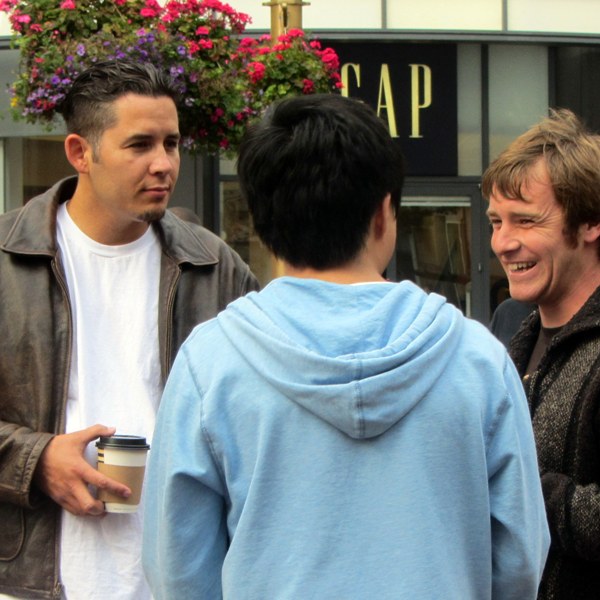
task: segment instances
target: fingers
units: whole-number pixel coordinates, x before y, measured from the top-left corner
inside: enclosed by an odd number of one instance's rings
[[[74,433],[71,435],[79,436],[82,442],[86,446],[92,441],[102,436],[112,436],[116,432],[116,428],[104,426],[105,425],[96,424],[80,431]]]
[[[76,515],[98,516],[104,513],[104,506],[102,502],[93,497],[87,485],[92,485],[126,498],[132,493],[128,487],[100,473],[87,463],[83,455],[86,447],[89,443],[100,436],[114,435],[115,429],[101,425],[95,425],[86,429],[72,433],[54,436],[40,456],[34,477],[36,485],[63,508]]]
[[[105,490],[121,497],[127,498],[131,495],[131,491],[129,487],[121,483],[90,467],[90,470],[85,472],[84,477],[87,482],[99,489]]]

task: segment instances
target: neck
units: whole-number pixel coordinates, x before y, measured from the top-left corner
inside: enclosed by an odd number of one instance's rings
[[[149,226],[148,222],[129,219],[119,219],[117,215],[105,212],[96,203],[86,201],[86,197],[77,190],[67,205],[67,210],[72,220],[84,234],[98,243],[106,245],[123,245],[139,239],[147,230]]]
[[[577,285],[572,288],[568,296],[562,298],[558,303],[545,303],[539,305],[540,318],[542,326],[546,328],[553,328],[560,327],[566,324],[583,306],[600,285],[600,265],[598,267],[580,277]]]
[[[293,277],[311,279],[316,279],[332,283],[345,284],[349,284],[375,282],[382,282],[386,280],[376,268],[366,265],[356,265],[320,270],[309,267],[298,268],[284,262],[284,274]]]

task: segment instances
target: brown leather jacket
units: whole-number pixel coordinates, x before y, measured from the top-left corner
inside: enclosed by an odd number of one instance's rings
[[[51,438],[65,429],[65,410],[72,345],[71,309],[56,241],[56,213],[58,204],[72,196],[78,179],[70,178],[58,183],[45,193],[33,199],[22,208],[0,216],[0,592],[27,598],[60,598],[59,553],[60,508],[31,483],[41,453]],[[163,219],[155,224],[163,246],[160,283],[159,318],[161,373],[164,381],[180,346],[195,325],[214,316],[234,299],[258,287],[257,281],[243,260],[219,238],[200,226],[183,221],[168,211]]]

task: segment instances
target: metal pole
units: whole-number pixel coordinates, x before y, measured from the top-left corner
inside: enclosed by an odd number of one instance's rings
[[[263,2],[263,6],[269,6],[271,9],[271,37],[275,42],[279,36],[286,34],[289,29],[302,29],[302,7],[311,4],[300,0],[272,0],[269,2]]]

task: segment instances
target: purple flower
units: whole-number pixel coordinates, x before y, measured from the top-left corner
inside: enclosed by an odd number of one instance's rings
[[[78,44],[77,47],[76,52],[78,56],[85,56],[86,52],[86,49],[84,45],[82,44]]]

